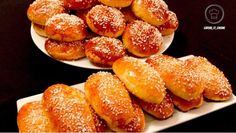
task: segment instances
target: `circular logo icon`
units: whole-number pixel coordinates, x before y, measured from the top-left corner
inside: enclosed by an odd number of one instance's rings
[[[224,16],[224,10],[220,5],[216,4],[212,4],[208,6],[205,10],[205,18],[207,21],[208,22],[211,24],[217,24],[221,22],[223,20]]]

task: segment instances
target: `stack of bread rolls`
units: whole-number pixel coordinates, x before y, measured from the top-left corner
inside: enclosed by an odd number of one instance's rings
[[[65,60],[69,61],[78,60],[82,58],[87,57],[94,65],[102,67],[111,67],[116,60],[126,55],[130,55],[138,57],[146,57],[158,53],[163,44],[163,36],[169,35],[175,32],[178,27],[178,20],[174,12],[170,11],[166,3],[162,0],[36,0],[28,7],[27,14],[28,18],[32,21],[33,29],[40,35],[47,38],[45,44],[45,48],[49,55],[54,58],[60,60]]]
[[[112,131],[125,132],[137,132],[145,130],[145,120],[144,111],[160,120],[166,119],[174,115],[174,107],[184,112],[197,108],[200,108],[205,98],[211,101],[225,101],[230,99],[232,95],[232,89],[230,84],[222,72],[205,58],[195,56],[184,61],[178,59],[167,55],[155,55],[150,57],[144,62],[133,57],[126,56],[119,59],[114,62],[112,67],[114,74],[107,72],[98,72],[89,76],[84,86],[84,93],[78,90],[63,84],[56,84],[49,87],[43,93],[42,101],[27,103],[20,110],[17,119],[18,127],[21,132],[36,131],[44,132],[48,131],[59,132],[97,132],[108,131],[108,126]]]

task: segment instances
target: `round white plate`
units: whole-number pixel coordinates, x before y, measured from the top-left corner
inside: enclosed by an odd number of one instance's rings
[[[90,62],[87,58],[83,58],[75,61],[67,61],[57,60],[66,64],[67,64],[78,67],[92,69],[111,69],[111,67],[102,67],[96,66]],[[44,53],[50,57],[51,57],[47,52],[45,49],[45,44],[46,38],[39,35],[35,32],[32,25],[31,26],[31,36],[34,42],[39,49]],[[174,33],[170,35],[164,37],[164,42],[162,46],[157,54],[160,54],[167,50],[167,49],[171,44],[174,38]]]

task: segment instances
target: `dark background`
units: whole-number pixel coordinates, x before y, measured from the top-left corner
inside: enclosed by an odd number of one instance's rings
[[[16,121],[17,112],[16,105],[16,100],[25,97],[43,92],[48,86],[57,83],[63,83],[71,85],[84,82],[90,74],[98,71],[96,70],[88,70],[67,65],[54,60],[42,53],[34,44],[30,35],[30,22],[27,18],[26,11],[32,0],[1,0],[0,3],[0,131],[18,131]],[[236,62],[235,64],[236,54],[235,50],[236,42],[236,18],[236,0],[166,0],[170,10],[173,10],[177,15],[180,22],[180,25],[171,46],[165,53],[166,54],[178,57],[191,54],[204,56],[223,71],[228,78],[234,89],[236,85]],[[234,105],[223,109],[199,118],[190,121],[165,130],[163,131],[236,131],[235,123],[236,117],[236,105]],[[219,4],[224,8],[225,16],[222,22],[218,25],[227,27],[225,30],[204,30],[203,27],[210,25],[205,19],[204,11],[209,4]]]

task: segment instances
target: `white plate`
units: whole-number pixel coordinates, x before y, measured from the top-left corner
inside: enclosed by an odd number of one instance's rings
[[[175,110],[173,116],[169,118],[166,120],[158,120],[151,116],[146,114],[145,115],[146,126],[144,132],[153,132],[158,131],[174,126],[182,123],[199,117],[215,111],[231,105],[235,103],[236,103],[236,97],[233,95],[231,99],[225,102],[204,102],[202,106],[200,108],[189,111],[185,113],[177,110]],[[17,109],[19,110],[25,104],[32,101],[40,101],[42,97],[42,94],[37,94],[39,95],[36,95],[20,99],[17,102]],[[82,84],[73,85],[72,87],[77,88],[83,91],[84,85],[84,83],[80,83]]]
[[[233,95],[230,100],[223,102],[205,102],[205,100],[203,104],[200,108],[189,111],[185,113],[177,110],[175,110],[173,116],[169,118],[166,120],[158,120],[151,116],[146,114],[145,115],[146,126],[144,132],[153,132],[158,131],[177,125],[182,123],[199,117],[210,113],[226,107],[236,103],[236,99],[235,95]],[[40,101],[42,97],[42,94],[38,94],[36,95],[24,98],[17,100],[17,110],[19,111],[20,108],[25,104],[32,101]],[[84,91],[84,83],[80,83],[82,84],[78,84],[71,86],[78,89],[82,91]],[[193,57],[193,55],[188,55],[190,56],[186,56],[178,59],[184,60]]]
[[[112,69],[109,67],[99,67],[92,64],[87,58],[82,58],[84,59],[80,59],[75,61],[67,61],[57,60],[66,64],[68,64],[74,66],[85,68],[94,69]],[[45,46],[44,46],[46,38],[38,35],[34,30],[32,24],[31,26],[31,36],[33,40],[36,45],[42,52],[51,57],[47,52],[45,49]],[[164,42],[158,53],[162,53],[167,50],[167,49],[171,44],[172,40],[173,42],[174,37],[174,33],[170,35],[164,37]]]

